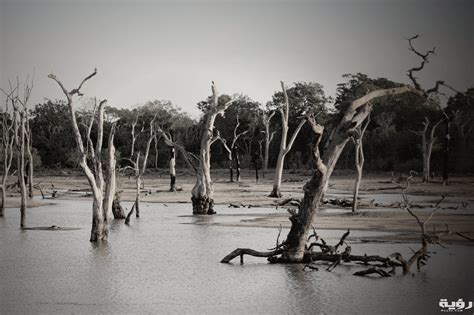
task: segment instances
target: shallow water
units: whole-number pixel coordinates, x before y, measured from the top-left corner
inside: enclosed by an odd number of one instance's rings
[[[27,215],[28,226],[44,226],[81,227],[78,231],[19,231],[19,209],[7,209],[5,217],[0,222],[0,313],[167,313],[171,312],[190,313],[271,313],[338,314],[431,314],[439,312],[439,298],[474,300],[472,263],[474,259],[472,247],[451,246],[447,249],[432,247],[436,252],[425,268],[413,277],[409,276],[380,279],[354,277],[352,273],[363,268],[358,266],[340,266],[330,273],[321,268],[317,271],[303,271],[301,265],[268,265],[264,259],[246,257],[245,265],[219,263],[221,258],[237,247],[249,247],[262,250],[274,246],[277,231],[273,229],[232,227],[190,223],[225,220],[225,216],[198,217],[186,216],[191,212],[189,204],[143,204],[140,219],[133,218],[129,227],[121,221],[112,224],[108,243],[97,246],[88,242],[91,222],[90,201],[56,201],[54,205],[29,209]],[[397,251],[407,254],[418,244],[353,244],[353,253],[375,253],[385,255]],[[222,207],[217,209],[219,213],[248,214],[275,211],[266,209],[230,209]],[[321,235],[329,242],[336,242],[342,231],[321,231]]]

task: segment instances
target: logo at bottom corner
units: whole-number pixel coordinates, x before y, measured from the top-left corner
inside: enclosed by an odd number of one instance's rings
[[[449,301],[445,298],[441,298],[439,302],[439,308],[440,306],[442,312],[464,312],[462,311],[468,310],[472,308],[473,302],[471,301],[464,302],[461,298],[456,301],[447,302]]]

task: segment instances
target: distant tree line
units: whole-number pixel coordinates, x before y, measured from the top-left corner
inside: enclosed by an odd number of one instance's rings
[[[432,151],[431,170],[439,175],[443,166],[443,140],[449,135],[449,169],[453,172],[474,172],[474,144],[472,140],[474,125],[474,87],[448,98],[446,107],[440,106],[447,101],[432,97],[427,101],[423,97],[410,93],[381,98],[374,103],[372,117],[364,137],[365,169],[371,171],[396,171],[405,172],[411,170],[422,171],[423,165],[420,135],[426,118],[433,123],[441,121],[434,133],[435,139]],[[279,90],[271,97],[271,101],[264,105],[254,101],[245,95],[219,95],[219,103],[224,103],[231,99],[236,99],[226,111],[224,117],[218,116],[214,124],[221,138],[230,146],[237,122],[239,131],[244,134],[239,136],[234,149],[239,154],[242,168],[263,168],[266,131],[263,119],[271,114],[268,131],[274,137],[269,144],[268,165],[270,169],[275,167],[280,148],[280,141],[282,132],[281,107],[283,103],[283,94]],[[172,133],[174,140],[190,152],[198,152],[206,109],[209,105],[209,98],[196,104],[203,114],[197,121],[169,101],[151,101],[134,109],[106,107],[104,132],[108,132],[113,121],[118,120],[115,138],[119,167],[128,165],[132,146],[131,128],[135,121],[137,136],[135,147],[143,151],[148,139],[148,134],[140,131],[146,128],[156,114],[156,122],[161,129]],[[344,75],[344,82],[339,85],[334,99],[327,97],[322,86],[317,83],[297,82],[287,89],[290,106],[288,124],[288,134],[292,135],[307,111],[313,111],[319,124],[330,126],[339,119],[345,108],[355,99],[362,96],[372,89],[397,87],[402,85],[381,77],[374,79],[360,73]],[[32,109],[29,115],[33,139],[35,168],[77,168],[79,159],[67,107],[63,101],[48,100]],[[284,168],[292,170],[312,168],[311,147],[313,135],[308,124],[304,124],[284,162]],[[158,134],[150,150],[148,161],[148,168],[168,168],[170,151]],[[229,152],[222,143],[216,142],[211,149],[211,162],[214,168],[227,168]],[[345,148],[336,169],[354,169],[355,157],[353,144],[349,143]],[[82,132],[86,132],[86,122],[90,119],[92,108],[86,100],[77,112],[77,118]],[[186,167],[186,163],[178,153],[177,168]],[[324,134],[322,141],[322,149],[331,134]],[[271,179],[274,174],[267,174]]]

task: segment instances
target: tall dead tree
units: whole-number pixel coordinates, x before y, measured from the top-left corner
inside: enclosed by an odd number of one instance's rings
[[[133,156],[137,150],[135,147],[135,143],[138,136],[135,132],[135,128],[137,124],[138,118],[133,122],[132,127],[131,136],[132,134],[132,146],[131,150],[132,154],[129,160],[131,163],[135,174],[136,194],[134,208],[137,219],[140,215],[140,198],[142,183],[142,177],[146,170],[147,163],[151,144],[154,140],[156,135],[154,129],[154,123],[156,118],[156,114],[149,123],[148,138],[146,145],[145,152],[141,160],[141,152],[137,151],[135,160]],[[144,130],[144,127],[142,127],[141,134]]]
[[[158,149],[159,136],[155,134],[154,147],[155,154],[154,159],[154,167],[157,172],[159,170],[158,163],[159,152]]]
[[[192,190],[192,196],[193,214],[215,214],[213,207],[214,202],[213,198],[214,190],[210,172],[210,150],[212,143],[219,139],[214,134],[214,126],[215,120],[218,115],[222,115],[225,111],[235,100],[231,100],[223,104],[218,104],[218,94],[214,82],[211,83],[212,95],[210,104],[206,114],[205,122],[201,140],[199,153],[198,157],[199,161],[199,165],[197,169],[196,177],[196,183]]]
[[[423,182],[428,183],[430,180],[430,170],[431,158],[433,146],[436,140],[435,133],[438,126],[443,122],[444,118],[441,119],[431,126],[430,125],[430,121],[427,116],[422,124],[423,124],[423,130],[419,131],[414,131],[412,132],[422,137],[422,141],[421,148],[423,160]]]
[[[81,87],[86,82],[97,74],[96,68],[93,73],[84,78],[77,88],[67,90],[59,79],[53,73],[47,76],[56,82],[65,96],[69,110],[76,143],[80,156],[80,165],[87,178],[93,194],[92,215],[92,225],[90,241],[95,242],[108,239],[108,215],[111,210],[115,194],[115,182],[112,177],[112,172],[107,172],[105,178],[103,172],[102,154],[102,149],[104,133],[103,127],[104,121],[104,109],[106,104],[106,100],[101,101],[98,106],[96,119],[92,118],[89,126],[96,120],[97,130],[97,140],[95,146],[94,145],[89,132],[85,144],[79,128],[74,106],[75,105],[74,96],[82,96]],[[115,129],[113,127],[108,140],[109,150],[106,169],[110,170],[115,169],[115,154],[111,153],[115,151],[113,144]]]
[[[290,214],[291,227],[286,239],[283,243],[278,245],[275,249],[269,252],[261,252],[244,249],[240,249],[236,250],[224,258],[221,262],[228,262],[235,257],[246,254],[261,257],[267,257],[274,262],[309,262],[312,258],[311,251],[305,247],[308,237],[308,233],[316,213],[320,206],[322,197],[327,189],[327,183],[342,152],[345,146],[354,132],[363,122],[367,117],[371,109],[371,101],[380,97],[391,96],[409,92],[420,94],[420,91],[411,86],[402,86],[394,88],[374,90],[355,100],[348,107],[333,132],[322,157],[320,156],[319,145],[324,129],[321,125],[317,124],[315,119],[311,115],[306,118],[310,125],[316,139],[313,147],[313,156],[315,168],[312,178],[306,184],[303,189],[304,196],[297,211],[293,210],[289,210]]]
[[[426,116],[425,118],[423,131],[416,133],[422,136],[423,168],[423,182],[429,182],[430,178],[430,166],[431,152],[434,141],[434,133],[439,124],[445,119],[447,125],[445,134],[444,155],[443,183],[447,183],[447,179],[449,146],[449,118],[442,107],[440,109],[444,117],[432,126],[430,131],[428,130],[430,122]],[[440,86],[444,86],[456,92],[456,90],[441,80],[436,81],[434,87],[426,90],[421,87],[415,76],[415,73],[423,70],[425,65],[429,62],[430,55],[435,55],[435,48],[434,48],[423,53],[417,50],[413,45],[413,41],[419,38],[419,34],[407,39],[410,51],[422,59],[419,66],[416,66],[408,70],[408,76],[412,82],[415,88],[422,92],[423,97],[428,100],[431,95],[436,93],[440,93],[439,90]]]
[[[2,200],[0,206],[0,217],[3,217],[4,213],[6,196],[6,186],[8,177],[12,163],[14,152],[15,133],[14,126],[14,119],[13,114],[11,110],[10,105],[12,94],[16,91],[14,90],[9,93],[5,93],[6,99],[5,103],[5,107],[1,113],[1,124],[2,138],[0,143],[1,147],[3,169],[1,185],[1,194]]]
[[[227,144],[227,140],[223,138],[219,135],[218,137],[227,152],[228,160],[229,173],[230,177],[230,182],[234,182],[233,169],[234,160],[235,160],[235,164],[237,171],[237,182],[241,181],[240,180],[240,162],[237,149],[238,149],[237,144],[238,139],[249,132],[249,130],[238,132],[238,129],[240,125],[239,115],[237,113],[236,118],[236,124],[233,131],[233,137],[230,146]]]
[[[32,140],[33,140],[32,135],[32,130],[30,126],[30,119],[28,113],[27,116],[25,120],[25,129],[26,149],[28,165],[27,174],[28,181],[27,179],[28,185],[28,194],[29,198],[33,198],[34,196],[33,186],[34,174],[33,175],[34,169],[34,163],[32,151],[33,151]]]
[[[13,110],[13,131],[14,143],[16,150],[17,161],[16,162],[18,179],[18,183],[20,190],[20,227],[25,229],[26,225],[27,192],[26,181],[25,160],[26,134],[26,123],[28,111],[28,103],[30,98],[33,85],[33,79],[30,83],[28,78],[23,84],[17,79],[15,88],[10,85],[10,100]]]
[[[265,129],[264,132],[265,137],[264,140],[264,147],[263,168],[263,177],[265,177],[265,174],[268,170],[269,155],[269,151],[270,145],[273,139],[276,132],[277,131],[270,131],[271,121],[276,112],[274,111],[264,111],[262,114],[262,122]]]
[[[281,136],[280,149],[278,156],[275,172],[273,185],[273,189],[269,196],[269,197],[280,198],[282,197],[281,190],[281,186],[284,164],[285,157],[291,149],[296,138],[306,121],[303,117],[300,122],[294,131],[288,143],[287,139],[289,126],[289,101],[286,89],[284,84],[281,80],[281,85],[284,97],[284,104],[279,109],[280,114],[281,118],[282,128]]]
[[[358,207],[358,198],[361,180],[362,180],[362,176],[365,159],[363,147],[363,139],[365,132],[367,128],[370,123],[370,113],[366,119],[364,124],[358,127],[354,132],[351,138],[354,144],[355,150],[354,152],[355,156],[355,164],[357,173],[355,182],[354,186],[353,199],[352,212],[356,212]]]

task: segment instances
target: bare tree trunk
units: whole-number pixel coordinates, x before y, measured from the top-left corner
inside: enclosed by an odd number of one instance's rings
[[[157,135],[155,134],[154,146],[155,154],[154,167],[157,172],[159,170],[158,165],[158,143],[159,139]]]
[[[176,152],[174,146],[168,146],[170,153],[169,167],[170,177],[170,187],[169,191],[172,192],[176,192],[177,189],[176,184],[176,167],[175,169],[176,163]]]
[[[26,218],[27,196],[27,190],[25,182],[25,120],[24,113],[20,111],[19,116],[19,140],[17,144],[17,160],[18,178],[20,189],[20,215],[21,213],[20,225],[21,229],[26,227]]]
[[[277,161],[274,178],[273,189],[269,196],[269,197],[280,198],[282,197],[281,190],[280,190],[283,172],[284,160],[284,156],[281,150],[280,152]]]
[[[136,179],[136,193],[135,206],[135,210],[136,218],[139,218],[140,216],[139,203],[140,205],[140,194],[141,180],[141,176],[137,176]]]
[[[285,102],[285,106],[282,108],[280,108],[281,119],[282,123],[282,132],[281,136],[280,149],[277,162],[274,179],[273,185],[273,189],[269,196],[269,197],[280,198],[282,197],[281,190],[281,185],[284,163],[285,155],[290,151],[297,136],[304,124],[306,120],[302,119],[297,127],[293,133],[290,140],[287,145],[287,141],[289,114],[289,102],[287,93],[283,82],[281,82],[281,85],[284,96]]]
[[[370,122],[370,114],[369,114],[364,125],[356,129],[352,137],[355,147],[355,161],[357,173],[356,179],[354,187],[353,198],[352,212],[356,212],[358,207],[358,198],[361,180],[362,178],[363,167],[365,162],[365,158],[363,148],[363,138],[366,130]]]
[[[248,130],[239,133],[237,132],[240,125],[239,117],[237,114],[236,119],[236,124],[233,131],[233,136],[232,141],[230,147],[227,145],[227,141],[221,137],[219,132],[215,140],[220,140],[226,150],[228,154],[228,164],[230,176],[230,182],[234,182],[233,169],[233,162],[235,159],[235,165],[237,169],[237,182],[241,181],[240,180],[240,163],[238,155],[237,146],[237,142],[240,137],[248,133],[250,131]]]
[[[436,140],[435,133],[436,129],[439,125],[445,118],[441,119],[437,122],[429,130],[430,122],[427,116],[423,123],[424,127],[422,131],[414,132],[416,134],[422,136],[422,150],[423,172],[423,182],[428,183],[430,180],[430,165],[432,150],[434,144]]]
[[[108,217],[112,213],[115,219],[120,219],[124,218],[123,209],[120,211],[121,207],[116,192],[116,161],[115,152],[116,150],[113,142],[115,133],[115,123],[111,130],[108,141],[107,162],[106,172],[107,172],[106,179],[107,177],[106,183],[104,201],[104,211]]]
[[[270,133],[270,123],[272,118],[275,114],[274,110],[273,112],[269,113],[270,112],[263,113],[262,117],[263,123],[265,130],[265,139],[264,152],[263,165],[263,169],[262,176],[265,177],[265,173],[268,171],[269,153],[269,148],[272,141],[274,137],[275,131],[274,131]]]
[[[0,217],[3,217],[4,215],[5,203],[6,195],[6,191],[5,184],[6,186],[6,181],[2,181],[1,193],[2,201],[1,199],[0,212]]]
[[[219,137],[215,137],[213,133],[215,119],[217,115],[221,115],[234,100],[232,100],[222,105],[218,105],[218,96],[216,88],[213,82],[212,87],[212,98],[209,110],[206,114],[207,117],[202,136],[199,154],[199,164],[196,173],[196,183],[192,190],[192,194],[193,214],[215,214],[213,207],[214,202],[213,198],[214,190],[210,173],[210,150],[211,144]]]
[[[230,177],[230,182],[234,182],[233,169],[233,158],[231,154],[229,154],[228,161],[228,165]]]
[[[103,140],[104,108],[107,100],[104,100],[99,103],[97,117],[97,141],[94,147],[90,135],[90,131],[95,120],[92,116],[87,134],[86,144],[85,146],[81,135],[75,113],[73,99],[74,95],[83,95],[80,91],[82,85],[97,73],[96,68],[93,73],[83,79],[78,87],[69,91],[65,88],[61,81],[53,74],[47,76],[56,82],[66,97],[71,119],[72,126],[76,142],[80,156],[80,165],[87,178],[93,194],[92,217],[92,224],[90,242],[105,241],[108,239],[108,208],[114,192],[115,182],[113,179],[112,172],[108,171],[105,179],[103,175],[101,155]],[[113,144],[113,136],[114,132],[112,131],[109,137],[109,170],[115,167],[115,159]],[[90,167],[87,160],[90,160],[92,165]],[[110,187],[106,186],[113,185]]]
[[[92,209],[92,224],[90,242],[96,242],[100,240],[107,240],[109,231],[108,226],[108,222],[106,212],[104,211],[102,193],[100,192],[94,196],[93,204]]]
[[[26,146],[28,158],[28,173],[27,171],[28,179],[28,194],[29,198],[33,198],[34,197],[33,184],[33,180],[34,164],[32,152],[32,132],[29,124],[29,120],[30,119],[26,118],[25,123],[26,130],[25,131],[26,142]]]
[[[238,150],[238,146],[234,146],[234,154],[233,154],[235,162],[236,172],[236,178],[237,182],[240,182],[241,180],[241,174],[240,159]]]
[[[448,185],[449,183],[449,169],[450,141],[450,119],[446,114],[445,119],[445,134],[443,146],[443,185]]]
[[[142,184],[142,177],[146,170],[146,169],[151,143],[155,138],[156,134],[154,124],[157,114],[155,115],[149,124],[149,136],[146,147],[144,156],[142,161],[140,165],[140,157],[141,153],[139,151],[135,161],[132,160],[133,155],[131,155],[130,162],[132,162],[135,173],[136,188],[135,209],[136,218],[140,218],[140,195]],[[135,141],[137,137],[135,134],[135,127],[138,121],[138,115],[137,118],[132,125],[132,142],[135,146]],[[132,147],[132,152],[136,151]],[[141,133],[144,129],[142,128]]]
[[[1,191],[2,197],[2,201],[0,207],[0,217],[4,216],[5,203],[6,197],[6,186],[7,180],[12,163],[14,152],[13,146],[15,142],[16,132],[14,128],[16,125],[14,117],[15,117],[15,112],[11,113],[9,105],[10,102],[14,102],[12,93],[13,95],[14,89],[8,94],[6,96],[6,101],[2,117],[1,127],[2,131],[1,151],[3,154],[3,169]]]
[[[358,209],[358,198],[361,180],[362,178],[362,167],[358,166],[356,166],[357,172],[356,180],[355,182],[353,195],[353,199],[352,212],[356,212]]]

